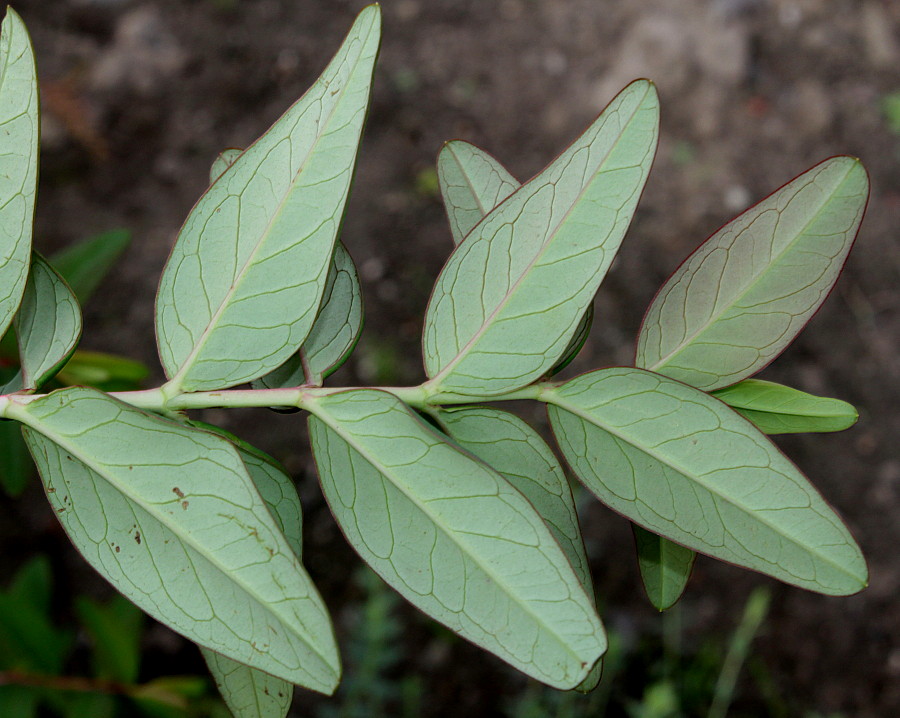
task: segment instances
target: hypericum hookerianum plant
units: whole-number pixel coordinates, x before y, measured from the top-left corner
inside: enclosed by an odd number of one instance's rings
[[[866,586],[867,566],[849,531],[803,475],[763,433],[843,430],[857,419],[851,405],[750,378],[786,348],[828,294],[851,248],[867,202],[868,178],[858,159],[836,156],[807,171],[715,233],[681,265],[652,301],[639,332],[634,366],[597,369],[563,382],[551,378],[579,352],[592,325],[592,300],[624,237],[647,178],[657,145],[658,103],[655,87],[643,79],[628,85],[568,148],[531,180],[521,185],[493,158],[467,142],[448,142],[438,157],[438,173],[456,246],[436,282],[422,329],[426,382],[414,387],[325,387],[322,381],[349,356],[360,332],[362,313],[357,270],[338,236],[354,169],[380,37],[379,8],[363,9],[340,50],[312,88],[248,149],[223,152],[212,169],[211,184],[185,221],[161,278],[156,303],[157,341],[167,381],[159,388],[110,394],[80,385],[37,394],[75,348],[81,329],[80,309],[70,289],[30,245],[38,150],[38,96],[32,51],[22,21],[10,11],[3,24],[0,63],[0,331],[14,327],[22,366],[0,395],[0,416],[20,423],[51,503],[76,548],[114,586],[148,613],[199,645],[235,715],[284,716],[292,683],[330,694],[340,681],[340,660],[327,610],[301,563],[301,510],[294,484],[277,462],[231,434],[190,419],[190,410],[212,407],[300,408],[309,413],[309,433],[322,490],[348,542],[383,579],[426,614],[529,675],[560,689],[592,689],[606,645],[569,485],[559,460],[535,430],[517,416],[484,403],[529,399],[546,403],[557,446],[578,480],[607,505],[633,522],[641,570],[650,600],[661,609],[678,600],[697,551],[824,594],[851,595]]]

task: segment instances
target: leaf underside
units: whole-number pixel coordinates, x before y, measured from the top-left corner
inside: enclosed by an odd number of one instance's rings
[[[219,691],[234,718],[284,718],[288,714],[293,696],[293,686],[288,682],[234,661],[201,646],[201,652]]]
[[[529,675],[558,688],[572,688],[581,682],[606,648],[605,634],[588,597],[558,544],[528,501],[493,470],[459,450],[427,426],[396,398],[384,392],[364,389],[346,391],[316,400],[309,422],[311,443],[325,496],[347,539],[367,563],[386,581],[420,609],[470,641],[495,654]]]
[[[19,348],[22,384],[20,388],[30,391],[37,389],[63,366],[75,350],[82,331],[82,316],[76,297],[56,271],[40,256],[34,253],[28,280],[19,310],[14,321]]]
[[[257,141],[240,155],[209,188],[187,218],[161,278],[156,304],[156,327],[160,354],[167,376],[186,391],[223,388],[257,378],[281,365],[307,338],[319,308],[354,169],[380,37],[380,11],[374,4],[362,11],[340,50],[313,87]]]
[[[532,427],[516,415],[493,407],[472,406],[442,411],[436,416],[444,430],[457,445],[470,452],[500,474],[533,505],[564,553],[588,597],[594,597],[594,590],[573,496],[564,470],[548,445]],[[578,689],[588,692],[597,686],[602,668],[602,658]]]
[[[438,157],[438,178],[454,242],[457,246],[483,217],[495,208],[519,187],[520,183],[493,157],[474,145],[460,140],[455,140],[445,144]],[[590,331],[594,315],[593,303],[589,305],[561,358],[546,372],[550,376],[556,374],[568,365],[582,349]]]
[[[297,353],[293,355],[282,365],[252,383],[254,388],[280,388],[298,386],[304,384],[320,385],[324,379],[343,364],[350,355],[358,340],[363,326],[362,295],[357,271],[351,256],[342,243],[338,242],[335,247],[334,255],[327,279],[321,307],[309,335]]]
[[[20,17],[10,7],[3,21],[0,36],[0,337],[10,324],[22,298],[29,270],[37,176],[39,125],[37,81],[33,50],[27,31]]]
[[[814,167],[726,225],[698,248],[663,286],[646,313],[638,338],[635,366],[667,375],[708,392],[737,382],[761,370],[788,345],[824,301],[838,277],[855,238],[868,198],[868,177],[858,159],[837,156]]]
[[[423,349],[427,373],[436,389],[487,396],[523,387],[550,370],[566,350],[620,244],[632,216],[655,152],[658,122],[658,101],[654,87],[646,81],[634,82],[621,92],[583,135],[542,172],[514,192],[476,225],[453,253],[440,274],[426,314]]]
[[[148,613],[196,643],[297,684],[330,694],[338,682],[339,661],[326,609],[307,574],[270,513],[232,444],[218,436],[149,415],[94,390],[75,387],[55,392],[16,409],[14,418],[26,424],[24,435],[42,476],[50,503],[76,547],[89,562],[122,593]]]
[[[860,550],[844,525],[799,471],[754,426],[717,400],[687,385],[639,369],[617,368],[594,371],[576,378],[554,391],[548,399],[550,418],[561,450],[581,481],[607,505],[643,527],[697,551],[767,574],[780,580],[822,593],[840,595],[855,593],[867,584],[867,569]]]
[[[496,159],[476,146],[456,139],[445,144],[438,156],[437,169],[439,183],[454,243],[458,246],[485,215],[495,208],[521,185]]]

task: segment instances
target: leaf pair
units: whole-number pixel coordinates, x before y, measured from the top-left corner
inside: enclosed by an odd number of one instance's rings
[[[591,302],[616,253],[633,214],[655,152],[658,129],[658,99],[652,83],[637,80],[620,93],[586,132],[536,177],[514,191],[473,226],[451,256],[437,280],[426,315],[423,344],[426,371],[433,390],[480,396],[496,395],[528,385],[552,369],[567,352]],[[464,222],[453,231],[459,237],[478,214],[478,208],[467,207],[449,160],[441,172],[451,223]],[[479,196],[500,198],[512,180],[486,161]],[[460,174],[478,175],[478,169]]]
[[[637,340],[636,364],[711,392],[733,407],[767,433],[841,430],[855,423],[856,411],[843,401],[821,398],[769,383],[744,380],[764,367],[792,341],[833,288],[856,236],[868,196],[868,178],[858,159],[837,156],[814,167],[726,225],[699,247],[666,282],[647,311]],[[683,592],[693,564],[692,552],[634,527],[644,582],[653,603],[661,609],[671,606]]]
[[[375,571],[414,605],[464,637],[538,679],[561,688],[571,688],[582,682],[607,647],[604,632],[593,606],[583,554],[575,548],[580,539],[561,476],[550,476],[532,492],[547,495],[543,503],[551,505],[574,555],[579,557],[583,581],[576,575],[555,536],[528,500],[494,469],[465,452],[432,429],[391,393],[360,388],[317,398],[310,405],[309,433],[323,489],[331,509],[349,542]],[[464,418],[447,414],[450,426]],[[522,426],[510,424],[522,434]]]

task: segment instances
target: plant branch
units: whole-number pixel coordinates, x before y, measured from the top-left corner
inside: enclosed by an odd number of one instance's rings
[[[171,385],[146,390],[113,392],[111,396],[139,409],[169,415],[182,411],[212,408],[295,408],[308,409],[315,404],[318,398],[354,389],[375,389],[390,393],[409,405],[419,409],[426,409],[430,407],[525,399],[545,401],[546,392],[556,386],[556,382],[541,382],[501,394],[490,396],[470,395],[441,391],[427,383],[412,387],[344,387],[328,388],[306,385],[288,388],[268,389],[229,389],[213,391],[170,393]],[[44,394],[10,394],[0,396],[0,417],[16,418],[16,409],[48,395]]]

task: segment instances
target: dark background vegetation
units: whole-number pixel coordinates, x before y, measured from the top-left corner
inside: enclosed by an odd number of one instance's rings
[[[771,612],[754,645],[754,670],[741,679],[736,714],[883,716],[900,714],[900,520],[898,307],[900,191],[900,95],[900,3],[884,0],[494,0],[384,0],[384,40],[371,111],[342,238],[361,269],[368,324],[356,353],[334,382],[416,383],[423,378],[418,338],[429,289],[452,245],[432,172],[442,141],[461,137],[492,151],[519,179],[527,179],[561,151],[629,80],[647,76],[657,83],[663,104],[659,155],[629,235],[596,301],[597,321],[574,371],[630,362],[641,316],[654,291],[687,253],[725,221],[823,158],[842,152],[860,157],[872,176],[872,196],[859,239],[836,290],[797,341],[762,376],[812,392],[842,398],[860,407],[860,423],[848,432],[777,440],[845,519],[868,557],[872,585],[850,599],[819,596],[701,557],[680,608],[680,650],[686,662],[735,624],[749,592],[761,584],[772,590]],[[206,184],[209,165],[221,148],[247,145],[311,84],[337,46],[364,2],[349,0],[20,0],[14,4],[33,34],[42,84],[43,136],[36,245],[47,253],[109,228],[128,227],[136,239],[87,312],[83,348],[121,353],[148,363],[159,380],[152,312],[156,282],[181,223]],[[527,687],[526,681],[399,604],[390,609],[392,663],[384,681],[415,675],[421,716],[501,715]],[[297,478],[307,514],[306,562],[331,608],[345,648],[359,625],[366,583],[354,578],[358,561],[344,543],[317,490],[301,417],[250,411],[206,414],[280,458]],[[639,698],[660,644],[661,620],[642,596],[628,524],[594,501],[585,500],[583,525],[605,620],[632,657],[646,657],[646,674],[631,666],[613,690]],[[104,595],[104,586],[71,549],[36,485],[0,510],[1,560],[6,576],[36,549],[51,554],[60,590]],[[162,627],[148,631],[145,672],[201,672],[198,655]],[[297,716],[323,710],[318,697],[298,692]],[[543,426],[546,418],[526,407],[527,416]]]

